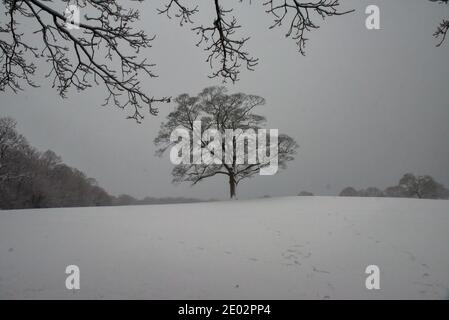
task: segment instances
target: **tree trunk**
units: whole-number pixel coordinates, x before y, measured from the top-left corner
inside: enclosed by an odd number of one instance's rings
[[[229,178],[230,195],[231,200],[236,198],[236,183],[233,175],[230,175]]]

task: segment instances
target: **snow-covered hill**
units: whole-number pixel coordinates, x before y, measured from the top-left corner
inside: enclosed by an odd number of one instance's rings
[[[290,197],[285,198],[189,204],[143,206],[0,211],[0,298],[71,298],[230,299],[347,299],[410,298],[449,299],[449,201],[372,198]],[[72,264],[80,266],[80,290],[70,291],[65,288],[65,267]],[[380,290],[367,290],[365,286],[365,267],[373,264],[380,267]]]

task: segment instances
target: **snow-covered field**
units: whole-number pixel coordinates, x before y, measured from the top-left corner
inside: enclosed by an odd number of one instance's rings
[[[449,299],[449,201],[373,198],[290,197],[284,198],[189,204],[142,206],[0,211],[0,299],[88,298],[201,299],[400,299],[406,298]],[[70,291],[65,288],[65,267],[72,264],[80,266],[80,290]],[[380,290],[367,290],[365,286],[365,267],[372,264],[380,266]]]

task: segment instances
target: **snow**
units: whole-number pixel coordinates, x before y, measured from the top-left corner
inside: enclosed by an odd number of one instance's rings
[[[404,199],[321,197],[288,197],[238,201],[232,201],[186,204],[116,207],[68,208],[0,211],[0,299],[43,299],[52,298],[73,299],[114,298],[176,299],[449,299],[449,201]],[[380,290],[368,290],[365,286],[365,267],[373,264],[380,267]],[[67,290],[65,286],[65,267],[73,264],[80,268],[80,290]]]

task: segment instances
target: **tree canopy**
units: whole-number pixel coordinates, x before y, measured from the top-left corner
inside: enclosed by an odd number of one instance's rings
[[[112,0],[63,0],[59,2],[48,0],[1,0],[6,18],[1,20],[0,27],[0,91],[11,90],[15,92],[22,90],[23,85],[37,86],[33,79],[37,68],[35,62],[41,59],[48,63],[50,69],[46,76],[50,78],[61,97],[65,97],[70,87],[80,91],[102,83],[106,92],[105,104],[113,104],[120,108],[130,107],[132,111],[129,117],[139,122],[145,117],[143,111],[146,107],[151,115],[157,115],[157,109],[155,104],[169,102],[171,97],[157,97],[141,87],[142,74],[151,78],[158,77],[154,71],[155,63],[143,57],[145,49],[150,48],[156,35],[148,35],[146,31],[135,27],[141,17],[136,3],[144,0],[120,2]],[[233,5],[228,1],[211,0],[208,4],[214,7],[214,14],[203,24],[196,22],[196,16],[207,4],[198,4],[182,0],[167,0],[159,8],[155,7],[155,13],[177,18],[181,25],[190,25],[198,37],[197,45],[206,51],[207,61],[212,69],[211,77],[218,77],[224,80],[237,81],[242,66],[253,71],[259,60],[248,52],[246,46],[250,36],[237,37],[236,31],[243,29],[233,14]],[[286,36],[294,38],[302,55],[305,51],[306,34],[319,27],[315,19],[341,15],[351,12],[340,10],[339,0],[319,0],[312,3],[293,0],[269,0],[263,3],[267,13],[273,17],[271,28],[287,25]],[[64,14],[65,5],[74,4],[83,12],[83,19],[74,31],[67,27],[67,18]],[[40,37],[40,46],[34,46],[30,40],[34,37]]]
[[[201,121],[201,133],[211,129],[227,138],[230,130],[234,131],[234,135],[228,139],[219,139],[218,143],[221,150],[231,150],[230,157],[226,154],[221,153],[217,154],[215,147],[211,152],[210,145],[217,142],[215,137],[212,141],[203,135],[199,137],[199,149],[202,154],[210,152],[215,159],[208,162],[196,163],[192,159],[195,155],[195,143],[188,143],[188,150],[185,161],[176,164],[172,172],[174,184],[185,181],[195,184],[205,179],[218,175],[225,175],[228,179],[231,198],[236,196],[236,187],[243,180],[252,177],[272,164],[272,160],[276,158],[276,167],[285,168],[287,162],[293,160],[298,146],[294,139],[284,134],[278,134],[276,143],[277,151],[271,146],[272,141],[260,135],[255,139],[245,133],[254,132],[264,127],[266,120],[264,116],[254,113],[254,108],[265,104],[265,99],[256,95],[250,95],[242,93],[228,94],[225,87],[208,87],[195,97],[184,93],[175,99],[176,109],[167,116],[167,121],[161,124],[161,128],[154,142],[158,148],[156,154],[161,155],[169,148],[174,146],[179,142],[172,139],[172,133],[181,128],[187,130],[190,140],[197,134],[195,126],[196,121]],[[239,143],[242,143],[243,154],[239,157]],[[266,149],[270,149],[269,156],[266,156]],[[259,148],[263,148],[262,157],[260,152]]]

